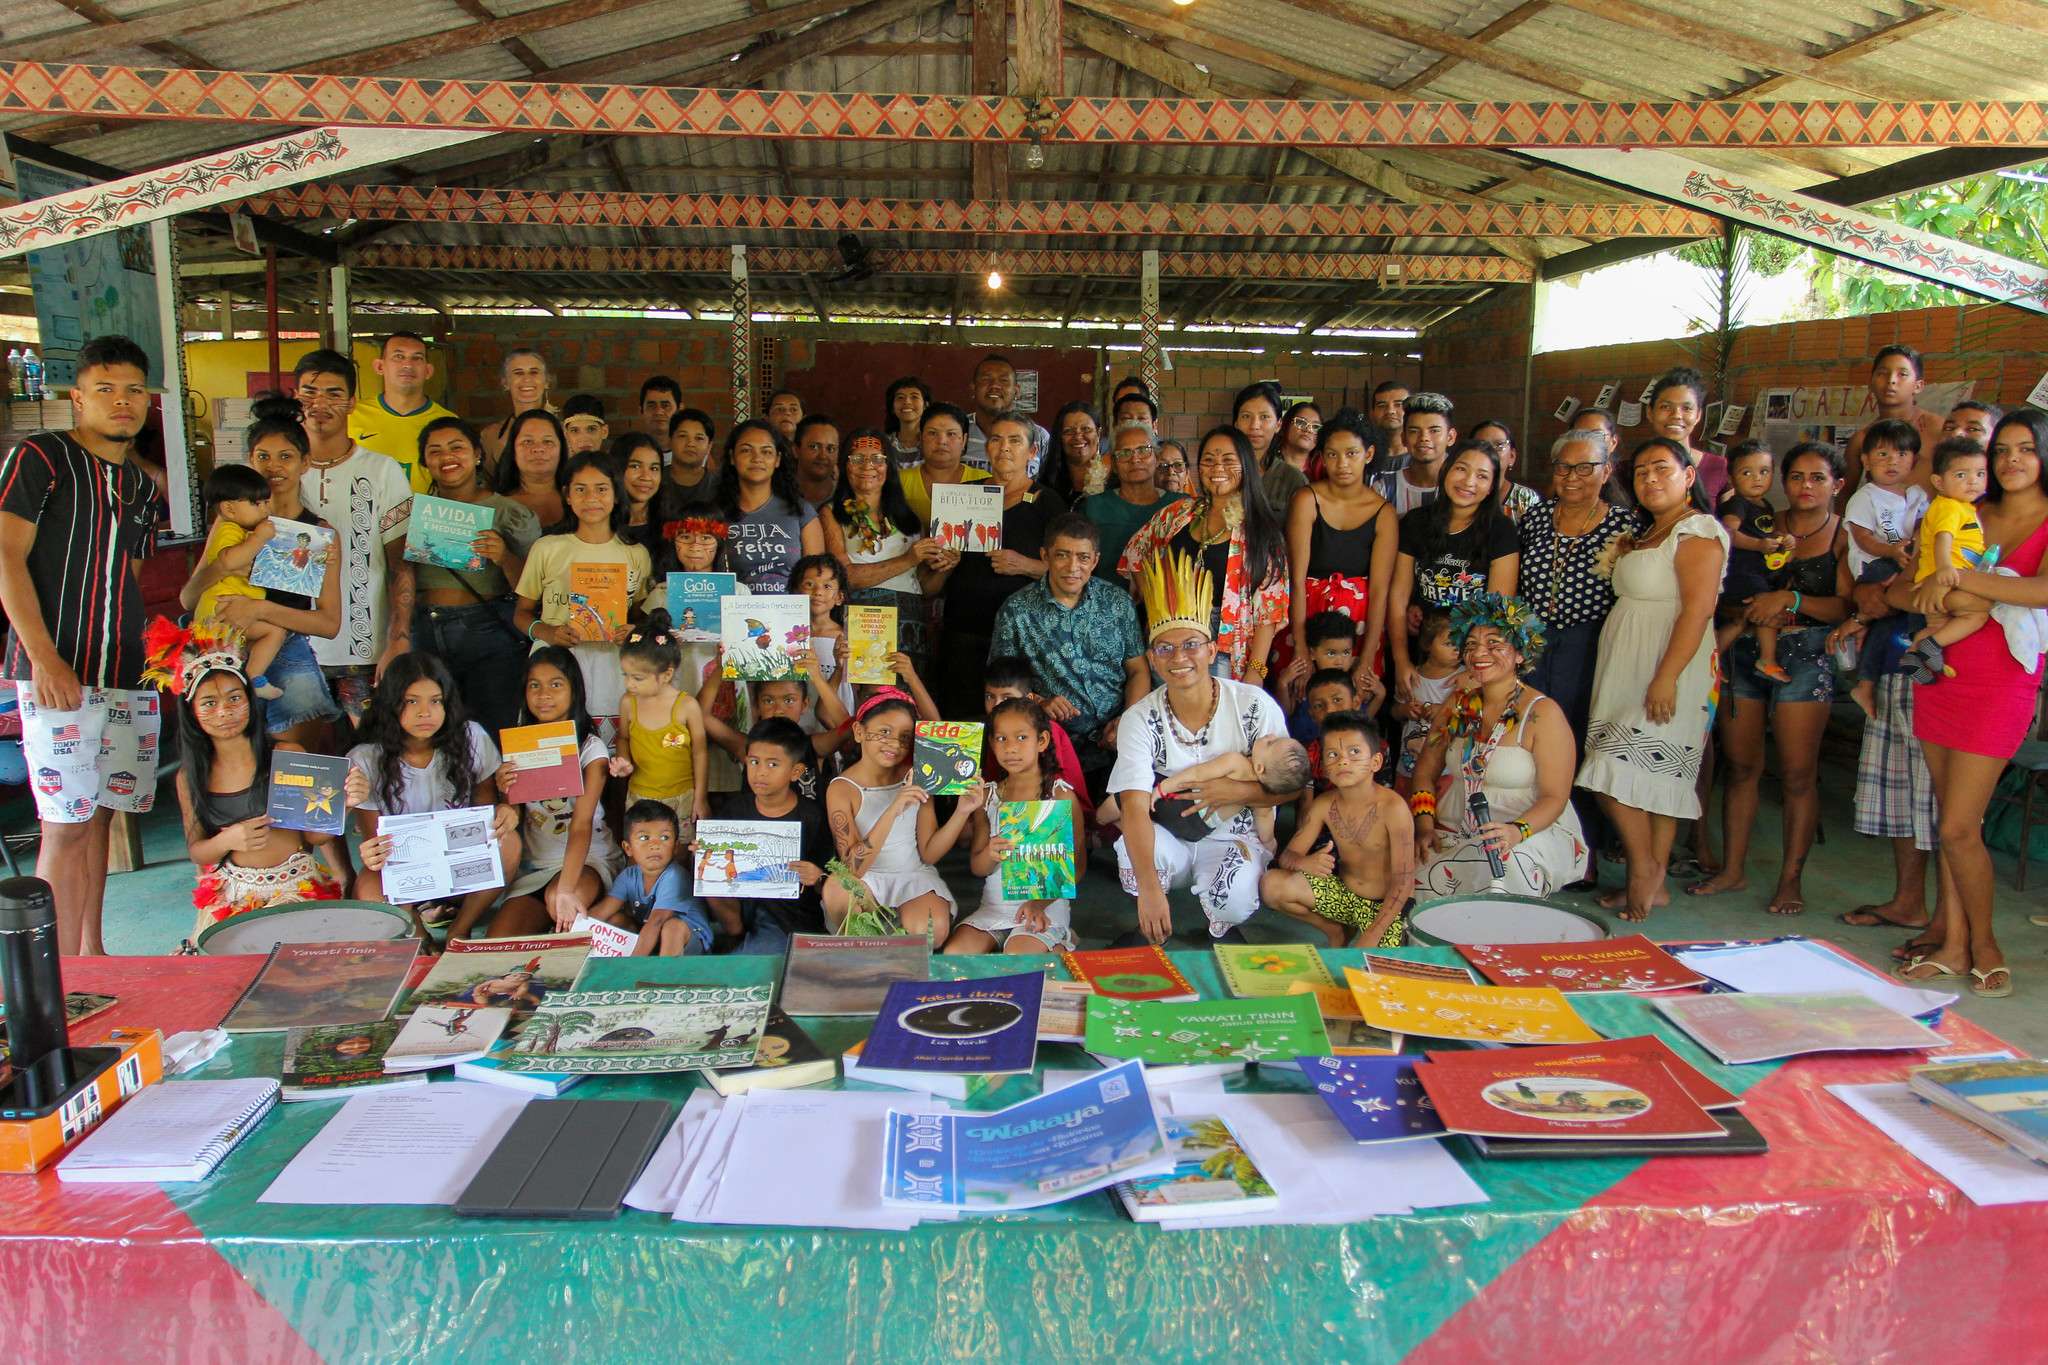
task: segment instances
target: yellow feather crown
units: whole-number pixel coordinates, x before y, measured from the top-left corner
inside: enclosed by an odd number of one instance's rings
[[[1163,549],[1148,557],[1140,567],[1140,586],[1149,624],[1148,643],[1167,630],[1194,629],[1210,636],[1215,589],[1213,580],[1194,557]]]

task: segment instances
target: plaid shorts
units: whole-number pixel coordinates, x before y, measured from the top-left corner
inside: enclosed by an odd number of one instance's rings
[[[1931,851],[1937,847],[1938,811],[1923,748],[1913,736],[1913,685],[1901,674],[1890,674],[1876,681],[1875,713],[1865,725],[1859,758],[1855,805],[1855,828],[1859,833],[1882,838],[1913,838],[1916,848]]]

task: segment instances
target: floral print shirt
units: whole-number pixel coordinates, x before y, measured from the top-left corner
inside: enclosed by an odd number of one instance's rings
[[[1259,629],[1270,625],[1277,632],[1288,623],[1290,604],[1290,586],[1285,555],[1277,556],[1264,585],[1246,585],[1246,532],[1241,522],[1230,534],[1225,582],[1220,587],[1221,608],[1217,649],[1229,659],[1232,678],[1242,680],[1246,672],[1250,642]],[[1118,565],[1118,573],[1133,579],[1146,558],[1164,549],[1207,506],[1204,500],[1184,497],[1162,509],[1132,536]]]

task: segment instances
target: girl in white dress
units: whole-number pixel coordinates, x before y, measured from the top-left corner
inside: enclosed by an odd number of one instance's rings
[[[1018,901],[1004,898],[1001,866],[1012,850],[1012,841],[997,836],[1000,805],[1005,801],[1067,801],[1071,807],[1072,829],[1081,830],[1082,813],[1073,787],[1058,777],[1052,746],[1052,723],[1041,706],[1030,698],[1009,698],[998,703],[988,714],[989,747],[1003,778],[984,785],[984,800],[972,826],[972,869],[985,877],[981,907],[955,929],[945,945],[946,953],[1049,953],[1078,947],[1070,926],[1071,905],[1068,899]],[[1086,868],[1085,841],[1074,844],[1074,875],[1077,883]]]
[[[1432,726],[1418,764],[1411,809],[1415,811],[1419,892],[1425,897],[1477,893],[1496,887],[1512,894],[1544,897],[1583,876],[1588,852],[1570,798],[1575,752],[1574,738],[1560,705],[1521,681],[1544,647],[1544,625],[1521,599],[1490,595],[1462,604],[1453,614],[1450,636],[1475,687],[1461,692]],[[1469,810],[1473,789],[1484,793],[1489,809],[1483,824]],[[1452,780],[1439,808],[1434,799],[1438,775],[1448,770]],[[1503,859],[1504,873],[1496,879],[1487,854],[1489,848]]]
[[[1719,673],[1711,620],[1728,556],[1728,533],[1707,511],[1690,451],[1682,443],[1658,436],[1642,443],[1631,455],[1631,478],[1638,506],[1653,522],[1641,535],[1617,541],[1611,580],[1618,599],[1602,630],[1583,764],[1576,783],[1596,793],[1623,840],[1629,870],[1622,919],[1641,922],[1654,906],[1666,903],[1665,873],[1678,820],[1699,816],[1695,784],[1718,696]]]
[[[856,715],[851,729],[861,757],[826,789],[827,817],[840,861],[882,906],[895,911],[905,933],[927,935],[935,944],[946,941],[956,908],[955,898],[933,865],[953,848],[983,798],[983,789],[961,795],[952,818],[941,827],[929,804],[930,795],[909,779],[917,715],[913,701],[899,689],[883,687],[870,696]],[[824,913],[835,931],[850,910],[850,894],[832,878],[824,886]]]

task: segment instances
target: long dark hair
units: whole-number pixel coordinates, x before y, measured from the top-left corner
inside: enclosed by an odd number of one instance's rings
[[[1280,448],[1284,435],[1284,417],[1288,409],[1277,384],[1267,381],[1248,385],[1237,393],[1231,405],[1230,415],[1232,426],[1245,404],[1261,398],[1270,405],[1276,417],[1275,433],[1266,450],[1256,452],[1256,469],[1263,473],[1272,453]]]
[[[687,491],[672,481],[663,467],[656,491],[648,501],[646,523],[652,536],[659,537],[661,526],[676,518],[676,512]],[[620,434],[610,444],[606,452],[617,461],[621,475],[632,452],[642,447],[653,451],[659,464],[665,452],[655,440],[646,434],[637,431]],[[617,485],[617,493],[627,504],[629,526],[632,502],[621,485]]]
[[[1287,563],[1283,529],[1266,496],[1250,438],[1233,425],[1218,425],[1203,435],[1194,450],[1190,481],[1196,500],[1206,499],[1199,471],[1200,454],[1213,438],[1229,439],[1239,459],[1241,470],[1240,500],[1243,513],[1246,578],[1240,593],[1248,597],[1256,593],[1274,573],[1285,573]]]
[[[724,445],[724,464],[720,471],[716,496],[729,519],[737,519],[743,515],[738,503],[741,482],[732,457],[739,439],[747,430],[765,433],[771,440],[777,453],[777,463],[770,479],[771,499],[781,498],[788,515],[802,517],[802,499],[796,478],[794,457],[787,440],[763,419],[749,419],[736,424],[729,433]]]
[[[558,458],[555,482],[558,490],[564,485],[563,462],[567,457],[567,437],[560,420],[555,414],[543,407],[528,410],[509,419],[505,441],[499,457],[493,491],[508,495],[520,489],[520,475],[516,462],[516,443],[521,430],[528,422],[541,421],[549,425],[558,442]]]
[[[1989,463],[1989,450],[1996,444],[1999,431],[2009,425],[2025,427],[2033,437],[2037,454],[2043,462],[2043,473],[2036,486],[2048,485],[2048,414],[2031,407],[2019,407],[2006,414],[1993,428],[1990,443],[1987,447],[1987,463]],[[2005,490],[1994,474],[1988,481],[1983,501],[1994,503],[2002,502]]]
[[[1711,513],[1699,478],[1697,465],[1685,443],[1661,436],[1653,436],[1640,442],[1630,451],[1627,459],[1625,483],[1630,492],[1632,501],[1645,516],[1649,515],[1646,509],[1640,509],[1640,501],[1634,497],[1633,478],[1634,465],[1642,453],[1656,446],[1668,450],[1682,466],[1693,471],[1695,476],[1688,495],[1688,504],[1699,513]]]
[[[1031,721],[1040,737],[1050,740],[1052,723],[1048,714],[1038,702],[1028,697],[1010,697],[999,702],[987,715],[988,731],[992,738],[995,722],[1008,715],[1022,715]],[[1058,756],[1049,742],[1039,753],[1040,801],[1053,799],[1054,782],[1060,777]]]
[[[659,552],[654,556],[654,581],[665,583],[668,573],[684,572],[674,546],[674,538],[663,525]],[[683,504],[674,514],[677,522],[695,519],[724,523],[727,515],[723,506],[716,502],[701,498]],[[729,538],[718,540],[719,548],[711,569],[687,572],[732,573]]]
[[[894,410],[894,401],[899,392],[906,388],[915,388],[920,394],[927,410],[934,400],[934,394],[929,384],[916,375],[897,379],[888,385],[883,400],[882,430],[902,443],[904,434],[898,429],[898,420]]]
[[[586,468],[594,469],[609,479],[615,500],[608,522],[615,539],[626,540],[630,529],[631,505],[623,487],[623,466],[610,452],[593,450],[579,453],[566,459],[558,472],[558,485],[563,493],[565,507],[562,521],[549,530],[548,534],[569,534],[575,531],[579,523],[577,513],[567,505],[567,490],[576,473]]]
[[[1446,491],[1448,479],[1454,467],[1465,453],[1481,453],[1490,463],[1494,478],[1489,491],[1475,508],[1469,527],[1480,554],[1487,554],[1503,514],[1501,507],[1505,478],[1502,459],[1498,448],[1493,442],[1466,437],[1455,443],[1442,460],[1438,475],[1437,496],[1424,506],[1412,510],[1407,516],[1417,519],[1419,531],[1414,558],[1418,568],[1436,562],[1448,547],[1453,506]]]
[[[363,742],[374,746],[379,769],[371,776],[383,813],[398,813],[403,791],[403,755],[408,739],[401,722],[406,691],[417,682],[429,681],[441,688],[444,711],[443,722],[428,743],[443,758],[455,806],[467,806],[479,776],[469,730],[469,719],[453,677],[437,655],[413,651],[394,658],[369,697],[358,732]]]
[[[886,440],[882,431],[872,427],[859,427],[850,432],[841,447],[838,483],[829,505],[843,530],[854,523],[851,507],[856,498],[850,482],[848,462],[854,445],[864,438],[881,442],[884,448],[885,468],[884,480],[878,496],[879,510],[886,521],[914,539],[923,535],[923,523],[909,504],[902,490],[898,469],[893,460],[889,460]]]
[[[571,698],[569,717],[574,724],[579,750],[594,731],[594,724],[587,709],[585,681],[579,661],[569,648],[557,645],[544,645],[535,649],[528,657],[522,679],[519,724],[525,726],[541,723],[531,714],[524,699],[524,680],[536,665],[546,664],[557,668],[569,682]]]
[[[207,819],[205,798],[215,755],[213,738],[202,729],[187,699],[177,703],[179,751],[192,808],[207,838],[220,834],[220,828]],[[267,732],[263,699],[244,680],[240,683],[248,699],[248,716],[243,734],[250,742],[254,759],[254,784],[267,784],[270,742]],[[227,670],[211,669],[200,676],[200,683],[213,673]]]
[[[1347,434],[1357,437],[1364,445],[1366,457],[1361,476],[1368,479],[1380,456],[1380,431],[1365,414],[1353,408],[1343,407],[1325,421],[1318,433],[1308,462],[1312,464],[1321,464],[1328,442],[1334,434]]]

